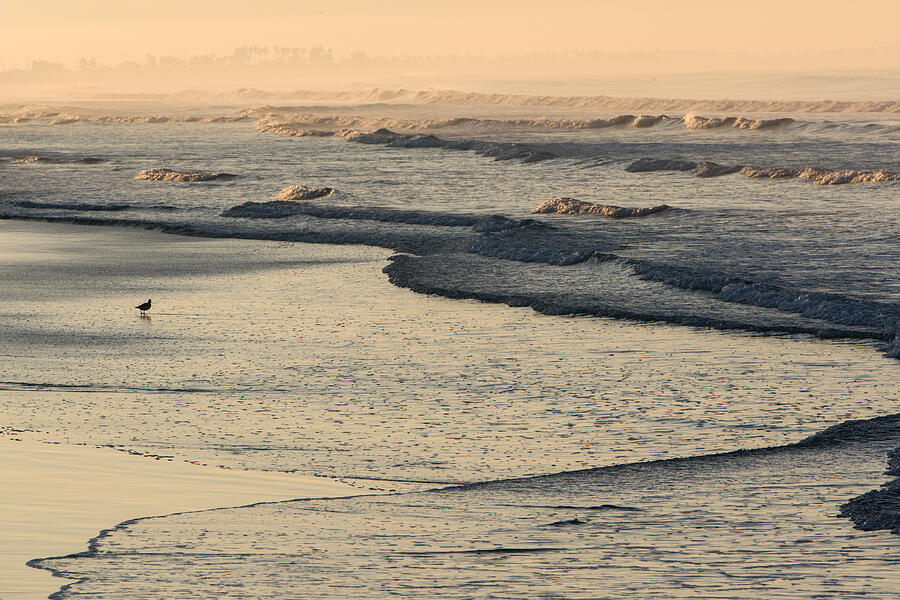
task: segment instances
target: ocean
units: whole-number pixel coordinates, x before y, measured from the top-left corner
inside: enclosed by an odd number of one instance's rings
[[[0,219],[44,223],[52,249],[27,253],[0,266],[5,284],[0,292],[3,428],[35,432],[47,441],[112,447],[126,452],[229,469],[298,473],[349,482],[360,491],[351,497],[273,502],[112,522],[81,552],[30,563],[68,579],[57,598],[893,598],[900,583],[898,565],[900,418],[900,262],[900,122],[895,103],[710,104],[704,114],[662,100],[638,116],[579,98],[527,103],[520,98],[451,96],[368,98],[294,106],[174,106],[124,102],[70,107],[4,106],[0,114]],[[84,245],[61,224],[96,225],[104,244]],[[148,319],[132,308],[150,297]],[[147,244],[144,229],[162,239]]]

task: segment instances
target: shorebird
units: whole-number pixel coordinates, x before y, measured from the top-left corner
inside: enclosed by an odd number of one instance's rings
[[[144,315],[146,311],[150,309],[151,307],[151,301],[149,298],[148,301],[139,305],[135,307],[136,309],[140,310],[142,316],[143,315]]]

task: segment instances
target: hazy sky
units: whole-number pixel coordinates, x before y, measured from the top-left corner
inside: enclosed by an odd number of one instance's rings
[[[898,49],[894,67],[900,65],[897,24],[900,20],[900,0],[864,0],[853,2],[827,0],[758,0],[740,3],[723,0],[540,0],[459,0],[447,1],[411,0],[240,0],[147,0],[31,0],[24,2],[5,2],[0,15],[0,60],[5,68],[24,67],[27,60],[42,59],[74,65],[80,57],[96,57],[101,63],[114,64],[128,59],[143,62],[146,53],[184,58],[201,53],[230,54],[234,47],[249,45],[277,45],[293,47],[328,46],[339,55],[358,50],[373,54],[521,53],[531,51],[601,50],[610,52],[711,50],[728,53],[775,54],[794,55],[840,50],[856,51],[891,46]]]

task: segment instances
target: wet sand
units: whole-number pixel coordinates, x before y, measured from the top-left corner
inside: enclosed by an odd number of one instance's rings
[[[0,528],[0,599],[9,600],[45,598],[65,583],[46,572],[26,567],[26,561],[39,556],[62,555],[85,550],[87,541],[102,530],[132,518],[296,498],[342,496],[359,493],[358,489],[327,479],[272,473],[230,470],[130,455],[113,449],[44,443],[20,434],[0,438]]]
[[[130,455],[112,448],[42,442],[53,437],[53,432],[20,432],[2,429],[15,423],[16,400],[30,391],[18,391],[5,384],[0,405],[0,585],[0,600],[21,600],[45,598],[66,582],[25,564],[35,557],[72,554],[86,550],[88,541],[104,529],[133,518],[297,498],[343,496],[361,493],[359,488],[325,478],[280,473],[234,470],[191,464],[183,461]],[[150,232],[105,229],[42,223],[0,221],[0,264],[10,273],[19,272],[20,280],[7,276],[0,313],[0,322],[5,321],[0,342],[4,354],[40,341],[34,331],[16,329],[15,321],[28,321],[28,315],[16,308],[47,297],[28,298],[34,288],[27,282],[42,277],[33,266],[38,263],[70,272],[69,285],[59,286],[70,291],[69,302],[89,294],[92,276],[75,256],[89,254],[98,247],[130,240],[136,254],[153,246],[158,256],[165,248],[189,247],[201,242]],[[39,359],[35,368],[36,377],[49,366]],[[66,402],[66,394],[60,394],[59,401]]]

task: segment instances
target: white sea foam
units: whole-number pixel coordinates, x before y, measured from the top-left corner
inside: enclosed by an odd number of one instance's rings
[[[700,177],[714,177],[738,172],[750,178],[780,179],[789,178],[808,179],[819,185],[835,185],[857,183],[888,183],[900,181],[900,173],[883,170],[853,169],[828,169],[813,167],[767,167],[731,165],[722,165],[711,161],[697,162],[675,159],[642,158],[629,164],[625,170],[629,172],[673,171],[690,171]]]
[[[820,185],[834,185],[854,183],[873,183],[896,182],[900,181],[900,174],[884,170],[844,169],[834,170],[811,167],[799,168],[764,168],[752,166],[741,167],[740,173],[748,177],[776,179],[783,178],[792,178],[809,179]]]
[[[585,214],[600,215],[612,218],[641,217],[666,210],[670,207],[664,204],[652,207],[638,208],[629,208],[610,205],[596,204],[571,198],[557,197],[543,202],[531,211],[532,214],[552,213],[554,214],[581,215]]]
[[[204,182],[233,179],[238,176],[230,173],[210,172],[194,171],[188,172],[180,171],[164,168],[153,168],[140,171],[135,177],[135,179],[152,181],[173,182]]]
[[[282,189],[277,195],[276,198],[283,201],[291,201],[310,200],[326,196],[332,194],[335,190],[329,187],[321,188],[315,188],[303,185],[292,185]]]
[[[632,123],[632,127],[637,128],[641,128],[650,127],[659,123],[668,118],[666,115],[659,115],[655,116],[651,115],[641,115],[643,116],[636,117]]]
[[[687,130],[697,130],[712,129],[722,127],[732,127],[737,129],[756,130],[764,129],[792,124],[796,120],[786,117],[771,119],[754,119],[741,116],[715,117],[710,118],[699,116],[692,114],[688,114],[683,118]]]

